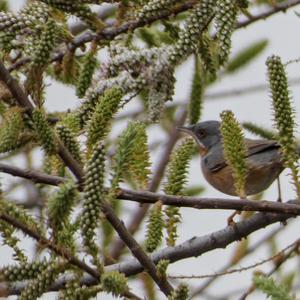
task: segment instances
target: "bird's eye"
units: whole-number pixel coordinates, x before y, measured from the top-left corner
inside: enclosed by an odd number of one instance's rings
[[[206,134],[205,130],[201,129],[199,129],[198,132],[199,137],[203,138],[204,136],[205,138]]]

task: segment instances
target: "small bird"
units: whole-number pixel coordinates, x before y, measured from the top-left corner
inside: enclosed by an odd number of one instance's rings
[[[220,131],[220,122],[216,121],[207,121],[185,127],[178,127],[178,130],[188,133],[195,139],[199,147],[201,158],[201,166],[203,174],[207,181],[216,189],[226,194],[236,196],[233,175],[231,167],[226,162],[223,153],[222,139]],[[279,144],[275,141],[262,139],[258,140],[249,139],[245,139],[245,143],[247,150],[246,162],[248,167],[248,172],[246,180],[245,189],[246,195],[252,195],[257,194],[267,189],[283,170],[284,168]]]

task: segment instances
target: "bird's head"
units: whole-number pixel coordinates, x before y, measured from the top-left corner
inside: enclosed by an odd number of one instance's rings
[[[221,141],[220,128],[220,122],[216,121],[203,121],[205,122],[196,123],[198,124],[188,126],[178,127],[178,130],[185,132],[189,134],[195,139],[197,143],[200,147],[200,153],[204,154],[208,152],[211,148],[213,146]]]

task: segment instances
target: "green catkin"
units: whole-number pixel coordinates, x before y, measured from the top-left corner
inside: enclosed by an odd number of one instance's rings
[[[38,44],[36,45],[35,50],[33,54],[32,64],[36,67],[41,67],[45,66],[48,62],[50,58],[50,56],[56,44],[57,36],[57,32],[58,32],[55,20],[51,19],[49,19],[44,28]]]
[[[272,99],[274,114],[274,121],[278,131],[277,140],[280,144],[284,165],[291,170],[292,181],[295,187],[299,201],[300,201],[300,193],[299,170],[299,162],[298,164],[299,157],[295,145],[295,138],[294,134],[295,130],[295,114],[291,102],[291,98],[289,92],[288,82],[284,67],[281,61],[280,57],[273,55],[268,58],[266,63],[268,70],[268,76]]]
[[[43,233],[40,226],[36,221],[26,210],[14,203],[10,201],[6,201],[2,199],[0,199],[0,212],[8,215],[16,219],[32,230],[36,231],[38,234],[43,235]]]
[[[227,62],[231,49],[231,36],[234,30],[236,25],[237,15],[237,6],[235,1],[229,0],[218,0],[216,6],[217,8],[215,20],[217,29],[217,36],[219,44],[219,65],[223,65]]]
[[[128,289],[127,280],[124,274],[121,273],[117,271],[110,271],[112,272],[107,272],[102,275],[101,278],[101,283],[103,290],[107,292],[107,293],[111,293],[114,296],[122,296]]]
[[[129,168],[129,164],[131,164],[134,156],[134,152],[136,144],[136,140],[138,132],[134,122],[129,123],[127,128],[121,135],[118,141],[117,150],[114,156],[113,167],[112,166],[113,172],[113,177],[111,183],[111,189],[113,193],[119,188],[119,184],[122,180],[126,174],[126,173]]]
[[[202,0],[199,4],[195,5],[188,18],[185,24],[184,29],[179,32],[179,37],[177,42],[173,50],[170,55],[170,59],[171,63],[177,63],[181,61],[195,50],[198,48],[199,39],[202,33],[207,27],[213,16],[214,15],[215,1],[211,0]]]
[[[15,282],[18,281],[35,279],[37,276],[47,268],[49,263],[45,260],[41,261],[36,261],[28,263],[22,263],[19,265],[14,265],[5,267],[1,269],[0,270],[0,277],[1,281]]]
[[[149,0],[142,8],[139,12],[138,14],[138,18],[141,19],[147,19],[157,15],[159,13],[163,10],[168,10],[179,0],[163,0],[165,1],[157,0]]]
[[[22,135],[24,131],[24,123],[22,115],[22,110],[18,107],[12,107],[5,112],[3,117],[3,121],[0,128],[0,153],[8,152],[16,149],[22,145]]]
[[[57,144],[54,132],[50,126],[49,125],[45,116],[43,112],[39,110],[34,110],[32,113],[33,128],[42,147],[48,155],[55,154],[57,149]]]
[[[61,124],[56,126],[56,131],[60,139],[77,162],[82,165],[83,164],[83,160],[81,152],[79,143],[78,143],[74,134],[69,128]]]
[[[181,195],[185,186],[189,162],[191,158],[193,151],[194,147],[194,143],[192,139],[186,139],[171,156],[167,172],[167,182],[164,188],[164,192],[169,195]],[[165,209],[165,213],[167,217],[166,223],[167,237],[167,246],[174,246],[177,236],[177,226],[181,220],[181,216],[178,208],[174,206],[169,206]]]
[[[128,166],[127,170],[130,177],[136,184],[139,189],[146,189],[149,179],[151,162],[150,161],[150,156],[148,148],[147,134],[145,129],[145,124],[139,122],[135,122],[133,126],[135,127],[136,133],[135,141],[131,163]]]
[[[158,277],[164,279],[162,278],[167,278],[167,276],[166,272],[168,267],[170,263],[170,261],[165,259],[161,259],[157,264],[157,275]]]
[[[34,280],[30,282],[22,292],[19,298],[21,300],[29,300],[36,299],[48,290],[48,289],[55,280],[58,275],[63,269],[63,264],[58,262],[52,261],[53,262],[49,262],[47,268],[40,273],[38,275]]]
[[[189,106],[189,123],[191,124],[195,124],[199,121],[201,113],[204,90],[204,76],[203,76],[201,60],[200,61],[199,55],[195,55],[195,61],[194,74],[192,84]]]
[[[105,195],[104,187],[105,165],[105,149],[103,144],[99,143],[94,149],[91,157],[87,163],[86,167],[83,197],[83,211],[81,217],[81,230],[83,238],[83,242],[92,256],[95,258],[98,254],[97,248],[94,242],[96,237],[95,230],[97,227],[100,220],[101,204]]]
[[[145,247],[147,252],[152,252],[157,249],[157,248],[160,244],[162,240],[163,234],[164,223],[162,211],[162,204],[161,202],[157,202],[153,207],[150,212],[147,228]]]
[[[82,285],[80,281],[80,278],[78,279],[71,280],[67,282],[64,289],[60,291],[59,297],[58,300],[77,300],[90,299],[97,296],[97,292],[98,293],[102,291],[102,287],[99,285],[97,285],[89,287]]]
[[[188,286],[184,284],[180,284],[177,288],[178,289],[174,290],[169,298],[169,300],[187,300],[189,296],[189,291]]]
[[[222,137],[223,143],[223,148],[225,159],[228,164],[233,170],[233,175],[235,183],[235,188],[237,195],[241,198],[246,198],[245,187],[247,174],[248,170],[247,165],[245,159],[247,152],[246,147],[244,143],[244,136],[241,127],[231,111],[223,111],[221,114],[221,118],[222,120],[220,129]]]
[[[128,176],[131,179],[141,188],[145,188],[147,184],[150,171],[149,169],[150,163],[150,159],[147,144],[147,138],[144,124],[137,122],[130,122],[127,128],[121,135],[118,141],[117,149],[112,162],[112,172],[111,187],[108,193],[107,199],[112,205],[117,214],[120,210],[121,201],[115,201],[116,193],[118,190],[120,182]],[[104,237],[103,242],[104,247],[110,244],[113,232],[111,225],[104,221],[102,228]]]
[[[87,124],[87,143],[90,149],[96,143],[104,138],[109,130],[113,116],[117,111],[122,98],[122,94],[120,90],[115,88],[105,91],[104,95],[100,98],[96,106],[95,110]]]
[[[201,57],[201,59],[203,66],[205,77],[205,84],[209,84],[215,81],[217,76],[218,67],[217,54],[217,45],[216,41],[215,41],[206,34],[202,34],[202,36],[198,44],[198,48],[197,50],[199,54]]]
[[[13,255],[14,259],[20,262],[21,263],[25,263],[27,262],[27,258],[23,252],[18,246],[18,242],[20,241],[15,235],[14,237],[15,228],[12,226],[3,221],[0,221],[0,234],[3,240],[2,243],[10,247],[14,251]]]
[[[94,51],[89,51],[91,52],[87,53],[82,64],[81,68],[77,82],[76,90],[76,94],[79,98],[83,98],[85,94],[91,83],[94,72],[97,66],[97,59],[96,59]]]
[[[290,291],[285,284],[278,284],[271,278],[263,276],[255,276],[253,279],[256,288],[257,288],[266,294],[268,298],[270,298],[273,300],[293,300],[297,299],[294,296],[290,295]]]
[[[74,182],[70,181],[66,183],[61,185],[60,185],[58,190],[50,198],[48,202],[49,218],[49,222],[54,231],[59,231],[63,228],[64,224],[68,224],[68,219],[77,200],[78,195],[76,186]]]

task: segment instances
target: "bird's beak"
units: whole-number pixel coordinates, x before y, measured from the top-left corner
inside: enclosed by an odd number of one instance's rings
[[[194,132],[194,126],[192,125],[188,126],[185,126],[177,127],[177,131],[178,130],[182,132],[186,133],[190,135],[195,139],[196,139],[196,141],[198,140],[197,137]]]
[[[196,135],[194,131],[194,125],[189,125],[191,126],[185,126],[177,127],[177,130],[181,131],[190,135],[193,137],[199,146],[200,148],[200,153],[201,155],[205,155],[207,152],[207,150],[203,143],[202,143]]]
[[[183,126],[177,127],[177,130],[187,133],[191,135],[193,135],[193,131],[194,127],[193,125],[189,126]]]

